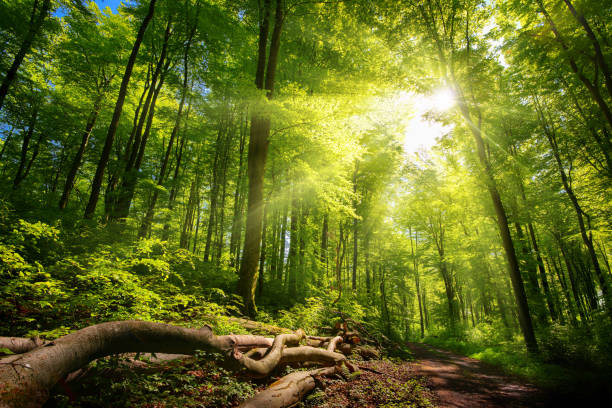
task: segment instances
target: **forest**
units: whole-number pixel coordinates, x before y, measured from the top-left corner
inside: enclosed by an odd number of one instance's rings
[[[612,365],[612,1],[601,0],[0,0],[0,407],[328,407],[543,406],[609,395]],[[519,400],[503,400],[491,390],[475,396],[472,385],[448,384],[457,400],[450,401],[426,363],[444,357],[500,371],[499,387],[518,380]]]

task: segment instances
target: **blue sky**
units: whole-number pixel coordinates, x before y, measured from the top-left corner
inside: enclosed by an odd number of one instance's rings
[[[121,0],[94,0],[97,4],[100,9],[103,9],[110,6],[114,14],[117,10],[117,8],[121,2]]]
[[[102,11],[105,7],[110,7],[113,13],[117,13],[117,9],[120,4],[122,0],[94,0],[94,1]],[[66,9],[60,8],[53,14],[59,17],[63,17],[66,13]]]

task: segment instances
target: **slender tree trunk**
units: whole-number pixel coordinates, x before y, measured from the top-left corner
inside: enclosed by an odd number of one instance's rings
[[[199,230],[201,222],[201,209],[200,196],[201,195],[197,194],[197,202],[196,204],[197,208],[197,212],[195,228],[195,232],[193,242],[192,252],[193,254],[197,254],[197,249]]]
[[[152,98],[152,90],[155,86],[151,79],[151,72],[152,66],[149,62],[145,83],[134,115],[132,127],[123,155],[117,153],[117,165],[109,178],[106,189],[104,198],[105,210],[105,222],[109,221],[114,213],[117,202],[117,196],[116,192],[120,179],[125,171],[125,169],[122,174],[122,166],[128,169],[132,153],[135,148],[136,143],[134,141],[136,137],[140,138],[142,129],[150,101],[150,94]]]
[[[460,105],[462,113],[470,127],[477,146],[478,156],[485,173],[487,187],[495,210],[497,222],[504,250],[507,258],[509,271],[518,311],[519,322],[527,349],[532,353],[538,353],[538,348],[523,282],[520,272],[519,265],[508,224],[508,219],[493,175],[493,171],[487,158],[480,125],[481,119],[479,114],[478,125],[473,122],[465,104],[461,103]]]
[[[244,150],[246,143],[246,130],[248,119],[244,119],[245,124],[240,126],[239,162],[238,171],[238,175],[236,181],[236,186],[234,194],[234,201],[232,223],[232,229],[230,241],[230,253],[231,259],[230,261],[232,266],[239,266],[239,261],[238,257],[239,255],[242,227],[242,223],[244,203],[243,185],[244,183],[244,168],[243,164],[244,154]]]
[[[67,204],[75,182],[77,173],[79,169],[94,126],[97,120],[102,104],[104,93],[99,93],[94,103],[93,108],[87,121],[85,129],[82,136],[81,143],[74,158],[66,179],[62,195],[59,204],[59,208],[63,210]]]
[[[173,147],[174,141],[177,137],[180,127],[183,109],[188,90],[188,60],[189,52],[193,38],[195,34],[197,26],[194,25],[189,34],[185,47],[183,62],[183,76],[182,93],[174,125],[162,163],[157,181],[157,186],[163,186],[166,175],[166,171]],[[139,232],[140,237],[145,237],[150,230],[153,219],[156,204],[159,194],[159,189],[155,189]],[[177,169],[179,164],[177,161]]]
[[[380,286],[382,306],[382,315],[385,322],[385,332],[388,337],[392,336],[391,335],[391,326],[389,309],[388,307],[385,286],[386,281],[384,271],[380,265],[381,273],[381,277]]]
[[[559,261],[559,267],[555,260],[552,256],[549,256],[550,260],[550,264],[552,264],[552,269],[555,271],[558,280],[567,303],[569,311],[569,315],[570,321],[575,327],[576,324],[576,312],[574,303],[570,295],[565,277],[562,270],[560,260]],[[551,267],[549,264],[549,271]]]
[[[207,262],[209,261],[212,244],[213,231],[214,231],[216,223],[217,207],[219,184],[219,163],[221,152],[221,145],[223,141],[224,133],[226,131],[223,119],[221,119],[220,127],[218,133],[215,145],[215,153],[212,171],[212,181],[210,190],[209,209],[209,215],[204,253],[204,261]]]
[[[295,301],[297,294],[297,282],[298,256],[299,236],[298,238],[299,207],[297,198],[294,190],[292,199],[290,237],[290,242],[288,262],[288,297],[293,301]]]
[[[28,124],[28,130],[24,136],[22,144],[19,166],[13,181],[13,189],[17,189],[24,177],[23,175],[27,160],[27,154],[29,149],[29,145],[32,138],[38,117],[39,107],[35,105],[32,115]]]
[[[352,272],[352,290],[356,292],[357,286],[357,271],[358,249],[358,222],[357,218],[353,218],[353,249]],[[359,169],[359,161],[357,160],[355,164],[355,167],[353,175],[353,193],[356,197],[357,191],[357,177]],[[357,212],[357,203],[355,200],[354,207]]]
[[[328,255],[328,238],[329,233],[328,229],[329,227],[328,218],[328,214],[326,211],[323,217],[323,223],[321,231],[321,241],[320,256],[320,260],[321,268],[325,270],[325,276],[328,277],[327,263]]]
[[[124,219],[128,217],[131,205],[134,195],[138,179],[138,172],[140,170],[155,115],[156,103],[164,83],[171,61],[172,60],[166,58],[169,38],[171,34],[172,21],[170,19],[167,24],[163,48],[156,71],[159,72],[159,82],[156,87],[150,86],[154,91],[151,100],[147,118],[146,126],[141,138],[135,137],[134,146],[130,160],[126,166],[118,196],[115,212],[112,219]],[[165,60],[165,66],[160,66]],[[136,136],[139,136],[138,131]]]
[[[278,255],[279,257],[277,276],[277,279],[282,280],[284,270],[286,274],[285,259],[286,244],[287,224],[288,213],[289,209],[286,204],[282,213],[282,223],[280,239],[280,251]]]
[[[181,233],[179,246],[186,249],[188,248],[192,229],[193,227],[194,210],[197,202],[199,201],[198,194],[199,196],[199,176],[196,176],[196,178],[191,184],[190,193]]]
[[[531,240],[532,246],[535,253],[539,271],[540,277],[546,300],[552,320],[556,321],[558,318],[554,301],[551,292],[546,272],[537,241],[534,228],[531,222],[528,225],[528,229]]]
[[[170,221],[171,213],[174,208],[174,206],[180,185],[179,178],[180,180],[180,173],[183,154],[187,138],[187,133],[186,129],[183,129],[183,134],[177,154],[176,164],[171,185],[172,185],[169,196],[168,205],[168,214],[165,221],[162,234],[162,240],[168,240],[170,233]],[[191,100],[188,105],[186,116],[186,123],[189,123],[189,118],[191,107]],[[198,221],[200,216],[200,207],[198,204]],[[199,154],[196,160],[196,164],[199,160]]]
[[[1,111],[10,86],[15,79],[20,66],[28,52],[29,52],[36,36],[38,36],[44,23],[48,16],[51,9],[51,0],[43,0],[39,10],[39,0],[35,0],[31,14],[28,30],[21,44],[20,48],[14,58],[13,62],[6,73],[0,86],[0,111]]]
[[[10,141],[12,140],[14,131],[14,126],[11,126],[11,129],[9,133],[4,140],[4,142],[1,150],[0,151],[0,162],[1,162],[7,147],[8,146]]]
[[[267,236],[268,212],[270,204],[267,201],[264,205],[264,215],[262,231],[262,237],[261,248],[260,261],[258,283],[258,295],[261,296],[263,292],[264,283],[264,279],[266,260],[266,255],[267,241],[266,243]]]
[[[119,121],[121,116],[129,82],[139,49],[143,39],[146,30],[153,16],[156,0],[150,0],[148,11],[139,28],[124,74],[120,88],[118,97],[105,142],[92,184],[92,191],[85,212],[85,218],[92,218],[94,214],[99,196],[105,170],[109,160],[112,147]]]

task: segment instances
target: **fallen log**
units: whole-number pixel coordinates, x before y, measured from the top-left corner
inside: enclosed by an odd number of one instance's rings
[[[244,357],[239,350],[243,348],[264,347],[270,346],[270,339],[260,336],[216,336],[208,325],[198,330],[158,323],[138,321],[118,321],[104,323],[88,327],[62,337],[22,354],[8,356],[0,359],[0,407],[17,407],[21,408],[40,407],[47,399],[51,388],[70,373],[75,371],[96,359],[113,354],[140,352],[180,354],[193,354],[198,350],[222,352],[237,359],[241,365],[247,368],[250,359]],[[296,336],[302,339],[303,331]]]
[[[316,377],[334,375],[337,371],[338,367],[329,367],[308,371],[300,371],[291,373],[283,377],[268,388],[241,404],[238,408],[283,408],[291,406],[299,402],[306,395],[314,389],[316,385]]]

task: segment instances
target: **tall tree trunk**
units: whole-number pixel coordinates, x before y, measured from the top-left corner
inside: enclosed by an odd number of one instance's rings
[[[83,157],[91,135],[91,133],[96,122],[102,105],[102,100],[104,96],[104,93],[99,93],[94,102],[93,108],[87,121],[85,129],[82,136],[81,143],[74,158],[66,179],[62,195],[59,204],[59,208],[63,210],[67,204],[75,182],[77,174],[82,162]]]
[[[258,260],[260,253],[263,213],[263,185],[270,131],[270,118],[259,112],[253,112],[251,122],[248,156],[248,173],[249,185],[245,239],[242,262],[239,274],[238,291],[243,298],[244,310],[247,315],[254,316],[257,312],[254,295],[257,278]],[[271,10],[271,0],[264,0],[262,21],[260,25],[258,58],[256,78],[255,82],[258,89],[266,89],[268,98],[272,98],[277,60],[280,44],[280,39],[284,17],[283,12],[283,5],[281,0],[276,0],[275,22],[271,40],[268,61],[266,70],[266,52]]]
[[[1,150],[0,151],[0,162],[1,162],[7,147],[8,146],[10,141],[12,140],[15,128],[12,125],[9,133],[4,140],[4,142]]]
[[[166,172],[174,144],[174,141],[177,137],[180,127],[183,109],[187,94],[188,88],[188,58],[191,45],[197,27],[194,25],[189,34],[185,47],[183,62],[183,77],[182,92],[177,114],[164,157],[161,166],[157,181],[158,186],[163,186],[166,176]],[[159,196],[159,189],[155,189],[139,231],[139,237],[143,237],[147,235],[150,230],[154,215],[156,203]],[[177,161],[177,168],[179,164]]]
[[[267,243],[266,241],[267,237],[268,212],[270,206],[269,202],[264,202],[264,215],[262,231],[261,253],[260,258],[258,284],[258,295],[261,296],[263,292],[264,283],[264,279],[266,260],[266,253]]]
[[[105,170],[109,160],[112,147],[119,121],[121,116],[129,82],[139,49],[148,25],[153,17],[156,0],[150,0],[148,11],[141,24],[134,43],[124,74],[120,88],[118,98],[115,105],[115,109],[110,123],[105,142],[92,184],[92,189],[88,203],[84,215],[85,218],[92,218],[94,214],[99,196]]]
[[[553,321],[556,321],[558,318],[554,301],[553,299],[548,281],[546,272],[537,241],[534,228],[530,221],[528,224],[528,229],[531,240],[532,246],[535,253],[539,271],[541,281],[550,315]]]
[[[352,290],[356,292],[357,286],[357,271],[358,249],[358,222],[357,218],[353,218],[353,248],[352,271]],[[359,170],[359,161],[357,160],[355,164],[355,167],[353,175],[353,193],[356,197],[357,191],[357,178]],[[354,202],[355,211],[357,211],[357,201]]]
[[[28,130],[24,136],[22,144],[20,159],[19,165],[15,176],[13,182],[13,189],[17,189],[18,185],[20,184],[24,177],[23,175],[27,160],[27,155],[29,148],[29,144],[32,138],[38,117],[39,107],[35,106],[33,110],[32,115],[28,124]]]
[[[217,212],[217,205],[220,180],[219,179],[219,173],[220,169],[219,162],[221,154],[223,140],[227,131],[227,124],[224,119],[224,113],[220,120],[219,128],[215,144],[215,154],[213,163],[212,174],[209,203],[209,218],[207,226],[207,231],[205,245],[204,256],[203,258],[205,262],[209,261],[212,244],[213,233],[215,229]]]
[[[380,287],[382,306],[382,316],[385,321],[385,333],[389,338],[391,335],[391,328],[390,315],[388,306],[386,293],[385,286],[386,281],[384,271],[381,265],[380,268],[381,276]]]
[[[289,209],[289,205],[285,205],[282,214],[282,222],[280,240],[280,246],[278,267],[277,274],[277,279],[282,280],[283,278],[283,272],[287,273],[285,263],[286,240],[287,228],[287,221]]]
[[[297,291],[297,282],[298,256],[299,237],[298,236],[299,208],[298,201],[294,190],[292,199],[291,214],[290,239],[290,243],[288,261],[288,279],[287,277],[288,285],[288,296],[292,301],[296,301]]]
[[[328,262],[328,227],[329,229],[328,220],[328,214],[326,211],[323,217],[323,223],[321,231],[321,235],[320,262],[321,266],[325,271],[325,276],[328,277],[328,270],[327,266]]]
[[[168,214],[164,223],[162,235],[162,240],[168,240],[170,233],[170,221],[171,213],[174,208],[175,201],[178,194],[180,183],[179,184],[181,166],[183,154],[187,138],[187,133],[186,129],[183,129],[183,134],[177,154],[176,161],[176,165],[174,171],[168,203]],[[185,122],[189,124],[189,119],[191,107],[191,101],[190,99],[185,117]],[[198,203],[198,224],[199,226],[200,211],[200,207]],[[196,160],[196,164],[199,160],[199,154]]]
[[[35,0],[31,14],[28,30],[21,44],[20,48],[16,54],[13,61],[6,74],[0,86],[0,111],[1,111],[10,86],[15,79],[17,72],[25,57],[29,51],[36,36],[38,36],[44,23],[50,12],[51,8],[51,0],[43,0],[42,5],[39,10],[39,0]]]
[[[142,93],[138,102],[132,123],[132,130],[125,146],[125,150],[122,154],[117,152],[117,163],[116,168],[112,171],[104,193],[104,217],[106,222],[114,215],[117,204],[117,189],[124,173],[131,168],[130,162],[136,143],[133,142],[136,138],[140,139],[144,122],[146,119],[149,107],[155,86],[153,79],[157,80],[157,77],[151,78],[151,74],[152,64],[149,63],[147,69],[147,77],[145,81]]]
[[[191,184],[190,193],[181,233],[179,246],[186,249],[188,248],[192,230],[193,226],[194,211],[196,204],[199,200],[199,177],[197,174],[195,180]]]
[[[305,255],[306,233],[306,226],[309,210],[308,212],[308,207],[305,206],[304,202],[302,202],[300,215],[299,230],[299,266],[298,270],[299,274],[295,278],[299,278],[298,285],[301,290],[304,286],[305,270]]]
[[[171,16],[167,22],[161,54],[154,75],[154,79],[151,83],[155,83],[156,75],[159,75],[159,83],[155,86],[151,86],[153,93],[148,110],[147,120],[144,131],[139,139],[140,133],[137,131],[129,161],[126,165],[126,168],[118,195],[115,212],[112,216],[113,219],[124,219],[128,217],[138,180],[138,174],[141,167],[152,126],[155,115],[156,103],[162,88],[171,63],[171,59],[167,58],[167,54],[169,39],[172,34],[172,19]],[[143,109],[143,115],[147,111]]]
[[[559,261],[559,267],[554,257],[549,255],[548,258],[550,261],[547,260],[549,270],[554,270],[560,285],[568,307],[569,313],[569,318],[572,325],[576,326],[576,312],[574,303],[571,298],[565,277],[562,270],[560,260]]]
[[[244,168],[243,164],[244,154],[244,150],[246,143],[246,138],[248,121],[246,117],[244,117],[244,124],[240,124],[239,164],[237,178],[235,182],[236,186],[234,194],[234,199],[231,236],[230,241],[230,262],[232,266],[239,266],[239,255],[242,227],[242,223],[244,203],[243,185],[244,183]],[[243,121],[242,114],[241,115],[241,122]]]

